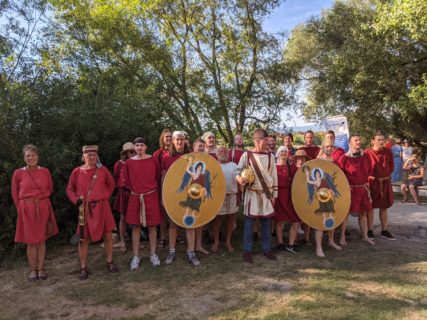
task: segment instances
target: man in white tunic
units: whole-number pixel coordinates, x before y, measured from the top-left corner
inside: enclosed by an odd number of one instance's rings
[[[263,129],[259,128],[254,131],[253,138],[254,148],[250,151],[246,151],[241,158],[236,171],[238,175],[236,179],[240,185],[245,186],[244,205],[244,213],[245,217],[244,226],[244,237],[243,241],[244,251],[243,260],[248,263],[253,263],[252,253],[253,235],[252,227],[257,218],[260,218],[262,233],[262,249],[265,257],[270,260],[276,260],[277,258],[271,250],[270,237],[271,237],[270,228],[270,219],[274,214],[274,202],[278,195],[278,187],[277,174],[274,155],[268,152],[268,133]],[[244,167],[249,167],[255,175],[254,182],[249,185],[247,177],[241,175]]]

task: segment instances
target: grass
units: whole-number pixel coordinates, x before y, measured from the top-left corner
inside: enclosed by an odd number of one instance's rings
[[[359,241],[355,231],[348,247],[341,252],[326,248],[327,259],[319,259],[314,256],[314,248],[305,248],[298,254],[280,253],[278,262],[267,261],[260,253],[259,241],[255,248],[254,265],[245,265],[242,261],[241,234],[240,230],[234,239],[236,253],[230,254],[222,248],[219,253],[201,257],[201,267],[194,268],[185,260],[185,250],[183,246],[178,247],[178,258],[173,265],[154,268],[149,264],[147,248],[143,250],[142,269],[133,272],[129,271],[131,253],[122,254],[116,250],[114,258],[120,269],[119,274],[106,274],[103,249],[98,246],[91,246],[89,264],[90,276],[88,281],[82,282],[78,280],[78,262],[76,248],[67,246],[57,247],[49,251],[47,265],[49,278],[46,282],[28,283],[25,278],[27,273],[23,257],[5,264],[0,271],[0,279],[3,285],[0,292],[6,302],[0,309],[0,319],[46,319],[254,319],[427,319],[427,263],[425,253],[427,238],[416,241],[402,237],[394,242],[378,239],[376,247],[370,247]],[[158,253],[163,261],[167,251],[166,247]]]

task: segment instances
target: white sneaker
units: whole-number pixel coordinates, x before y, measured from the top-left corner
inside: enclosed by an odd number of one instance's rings
[[[157,267],[160,266],[161,263],[159,258],[157,254],[154,253],[150,255],[150,261],[153,267]]]
[[[140,264],[140,258],[136,256],[135,255],[132,259],[130,266],[130,270],[132,271],[138,269]]]

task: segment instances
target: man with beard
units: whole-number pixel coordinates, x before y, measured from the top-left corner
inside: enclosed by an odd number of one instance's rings
[[[216,139],[215,135],[211,132],[205,132],[202,137],[202,139],[205,143],[206,144],[206,148],[205,152],[216,159],[217,159],[216,140]]]
[[[236,133],[235,137],[234,138],[234,144],[233,148],[229,150],[229,160],[237,164],[239,163],[240,159],[244,152],[243,138],[241,133]]]
[[[309,130],[304,133],[304,140],[305,144],[301,147],[300,146],[299,150],[304,150],[308,156],[312,158],[312,159],[316,159],[321,149],[317,146],[314,143],[314,135],[313,131]]]

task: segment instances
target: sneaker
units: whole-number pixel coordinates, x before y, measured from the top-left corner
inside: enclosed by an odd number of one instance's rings
[[[374,235],[373,230],[368,230],[367,235],[367,236],[370,240],[374,240]]]
[[[193,264],[193,266],[199,266],[200,264],[200,262],[196,256],[195,252],[187,252],[187,257],[189,262]]]
[[[165,264],[169,265],[170,263],[171,265],[176,258],[176,254],[175,251],[173,252],[170,251],[165,261]]]
[[[286,248],[286,250],[294,254],[297,254],[298,252],[298,251],[294,245],[287,245]]]
[[[381,231],[381,237],[388,240],[394,240],[392,241],[396,240],[388,230],[385,230]]]
[[[160,265],[161,263],[159,258],[157,254],[154,253],[150,255],[150,261],[153,267],[161,266]]]
[[[267,251],[269,252],[264,252],[263,255],[269,260],[277,260],[277,259],[276,255],[271,251]]]
[[[253,260],[251,252],[246,252],[243,254],[243,258],[244,262],[251,264],[253,264],[254,261]]]
[[[135,255],[132,259],[130,266],[130,270],[132,271],[138,269],[140,264],[140,258],[136,256]]]

